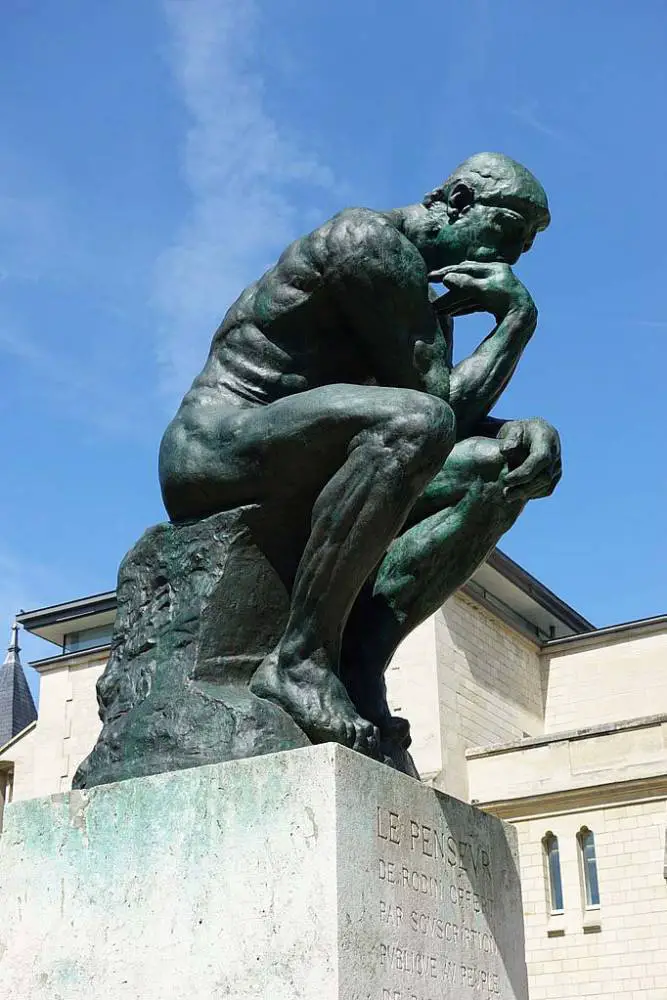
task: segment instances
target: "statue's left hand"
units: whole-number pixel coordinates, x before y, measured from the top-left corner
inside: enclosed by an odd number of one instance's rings
[[[559,434],[553,426],[541,418],[508,421],[501,428],[497,435],[502,451],[508,462],[509,470],[504,477],[504,495],[510,501],[524,501],[551,495],[562,476],[561,449]]]

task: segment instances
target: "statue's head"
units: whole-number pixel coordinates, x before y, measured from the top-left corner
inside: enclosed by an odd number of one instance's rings
[[[479,153],[466,160],[437,188],[424,198],[425,207],[440,216],[442,225],[437,240],[449,263],[471,260],[483,262],[503,261],[512,264],[531,247],[537,233],[549,225],[550,215],[545,191],[535,177],[519,163],[501,153]]]

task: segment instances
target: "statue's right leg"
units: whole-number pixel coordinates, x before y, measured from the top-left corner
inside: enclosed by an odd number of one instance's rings
[[[363,584],[381,560],[389,544],[401,528],[417,497],[442,465],[454,442],[454,417],[448,405],[426,393],[373,386],[332,385],[290,396],[267,406],[250,407],[207,417],[209,426],[197,436],[199,497],[205,492],[207,505],[223,509],[246,503],[263,503],[274,509],[284,509],[289,520],[291,503],[301,504],[304,496],[313,497],[309,536],[296,570],[287,625],[278,646],[257,670],[251,685],[254,694],[277,702],[292,717],[313,742],[337,741],[372,754],[377,751],[378,735],[375,726],[359,715],[338,677],[341,637],[349,611]],[[166,485],[182,517],[201,516],[176,496],[178,471]],[[187,462],[174,455],[174,470],[187,469]],[[284,528],[276,522],[276,533]]]
[[[378,753],[379,735],[375,725],[359,715],[338,677],[342,632],[354,600],[408,514],[416,498],[453,444],[454,420],[448,407],[433,397],[419,393],[375,387],[335,386],[316,394],[318,405],[330,400],[332,407],[313,415],[314,446],[308,450],[295,428],[294,437],[304,461],[320,468],[323,485],[312,508],[311,531],[296,572],[288,621],[282,639],[254,676],[251,687],[255,694],[275,701],[292,716],[313,742],[337,741],[368,753]],[[342,430],[345,447],[341,454],[337,441]]]

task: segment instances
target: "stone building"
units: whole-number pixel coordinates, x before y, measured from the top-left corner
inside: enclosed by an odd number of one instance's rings
[[[465,587],[405,642],[388,673],[392,708],[412,720],[414,758],[424,779],[450,794],[475,803],[516,825],[519,839],[531,1000],[571,1000],[604,995],[609,1000],[667,997],[667,959],[663,942],[667,919],[667,616],[598,630],[498,550]],[[115,594],[111,592],[18,616],[24,628],[60,646],[57,654],[33,664],[40,674],[40,717],[0,748],[0,774],[5,797],[24,798],[67,790],[79,761],[87,754],[99,730],[94,689],[107,657],[115,611]]]

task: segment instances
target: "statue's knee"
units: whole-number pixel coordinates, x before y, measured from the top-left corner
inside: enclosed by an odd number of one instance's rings
[[[501,450],[500,445],[497,441],[484,439],[482,438],[477,441],[475,452],[475,463],[479,473],[486,481],[500,481],[507,468],[507,461]]]
[[[502,453],[498,441],[481,437],[473,437],[457,444],[447,464],[459,479],[470,484],[474,483],[483,484],[495,484],[502,485],[503,476],[507,467],[505,458]]]
[[[403,442],[409,443],[414,451],[427,460],[431,461],[436,465],[443,462],[454,445],[456,431],[454,414],[448,404],[437,398],[424,393],[414,393],[396,417],[395,428]]]

